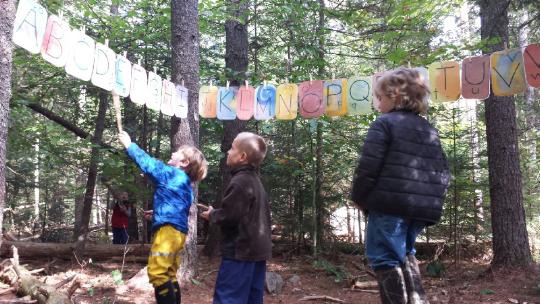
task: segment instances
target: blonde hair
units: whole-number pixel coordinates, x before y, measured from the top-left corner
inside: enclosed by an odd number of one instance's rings
[[[395,102],[395,109],[403,109],[412,111],[418,114],[426,114],[428,106],[427,97],[430,91],[425,82],[422,78],[417,70],[402,67],[384,74],[376,83],[374,92],[386,96]]]
[[[246,153],[248,163],[256,167],[260,166],[266,155],[267,147],[265,142],[263,138],[256,134],[249,132],[241,132],[236,136],[235,140],[238,140],[239,147],[242,152]]]
[[[188,175],[192,182],[196,182],[200,181],[206,177],[208,164],[202,152],[196,148],[192,146],[188,145],[183,145],[178,148],[177,152],[178,152],[182,155],[184,159],[188,161],[188,166],[183,169]]]

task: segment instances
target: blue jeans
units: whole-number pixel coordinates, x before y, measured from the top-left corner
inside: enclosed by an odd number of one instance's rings
[[[121,244],[123,245],[128,241],[128,237],[127,228],[117,228],[113,227],[112,229],[113,235],[113,244]]]
[[[373,211],[369,211],[368,218],[367,233],[365,245],[366,247],[366,254],[370,267],[375,270],[399,267],[404,264],[406,255],[414,255],[416,251],[414,245],[417,237],[426,226],[426,222],[408,219],[398,216]]]
[[[222,259],[221,265],[219,271],[216,281],[213,304],[263,304],[264,285],[265,281],[266,267],[266,261],[251,262],[247,261],[241,261],[229,259]]]

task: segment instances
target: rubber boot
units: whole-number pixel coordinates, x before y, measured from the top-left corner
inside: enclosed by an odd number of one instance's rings
[[[402,266],[403,274],[404,275],[409,304],[429,304],[425,291],[422,285],[420,272],[419,268],[418,263],[414,255],[407,255],[405,261],[404,265]]]
[[[375,270],[375,272],[379,286],[380,296],[383,304],[407,304],[407,294],[402,269],[399,267],[394,267],[394,268]]]
[[[179,284],[176,280],[175,282],[173,282],[174,289],[176,301],[177,304],[180,304],[181,302],[181,293]]]
[[[155,291],[156,303],[159,304],[176,304],[176,297],[173,284],[171,281],[167,281],[167,282],[157,287],[155,287]]]

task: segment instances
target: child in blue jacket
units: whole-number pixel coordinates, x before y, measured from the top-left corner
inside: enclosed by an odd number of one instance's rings
[[[206,176],[207,168],[207,163],[202,153],[195,147],[184,145],[171,155],[171,159],[166,164],[150,156],[131,141],[130,137],[126,131],[119,133],[119,140],[126,149],[128,155],[150,179],[155,185],[155,190],[153,196],[153,223],[152,227],[153,241],[148,262],[148,274],[150,282],[154,287],[157,304],[172,304],[181,302],[180,288],[175,275],[180,265],[180,252],[183,248],[188,230],[188,219],[190,207],[194,199],[193,195],[192,184],[201,180]]]

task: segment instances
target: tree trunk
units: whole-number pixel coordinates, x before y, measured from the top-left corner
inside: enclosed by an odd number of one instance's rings
[[[6,145],[8,129],[9,115],[9,107],[11,95],[12,53],[12,37],[13,23],[15,16],[15,0],[8,0],[6,1],[0,1],[0,227],[2,227],[6,194],[5,178],[6,160]],[[0,245],[3,239],[2,229],[0,229]]]
[[[199,76],[199,52],[198,9],[198,1],[194,0],[187,0],[183,1],[173,0],[172,3],[171,37],[172,59],[172,81],[177,84],[183,81],[189,93],[188,100],[188,115],[187,119],[183,119],[173,118],[171,122],[171,138],[172,150],[174,151],[184,144],[188,144],[199,147],[199,129],[198,106]],[[188,226],[189,230],[182,259],[182,264],[178,272],[181,281],[186,282],[197,274],[197,208],[196,204],[192,204],[188,220]],[[196,201],[198,194],[198,188],[194,186],[194,196]]]
[[[83,249],[86,241],[93,201],[96,182],[98,165],[100,158],[99,148],[97,146],[102,139],[105,124],[106,112],[108,105],[108,94],[103,90],[99,95],[99,105],[98,114],[96,118],[95,131],[91,143],[92,141],[93,146],[91,150],[91,157],[88,171],[88,175],[82,211],[80,230],[74,232],[74,239],[81,247],[78,249]],[[78,252],[79,255],[82,252]]]
[[[485,114],[488,156],[493,240],[493,255],[492,266],[529,266],[532,262],[526,226],[523,204],[522,186],[517,135],[516,109],[513,97],[494,96],[492,92],[490,96],[485,102]],[[498,41],[486,47],[488,53],[505,49],[503,44],[508,42],[508,7],[511,1],[505,0],[480,0],[481,36],[483,41]]]
[[[248,49],[247,14],[249,7],[249,2],[241,0],[227,0],[227,7],[230,18],[225,22],[226,42],[226,52],[225,56],[226,70],[231,72],[227,76],[232,86],[239,86],[246,78],[246,73],[248,66]],[[223,192],[230,180],[230,170],[226,164],[227,152],[231,147],[233,141],[237,134],[245,130],[247,122],[236,119],[231,121],[223,121],[223,136],[221,144],[221,151],[223,156],[220,161],[220,174],[222,177],[222,182],[217,195],[218,199],[213,206],[220,209]],[[219,243],[221,238],[219,227],[209,224],[208,235],[204,252],[207,256],[212,257],[218,253]]]

